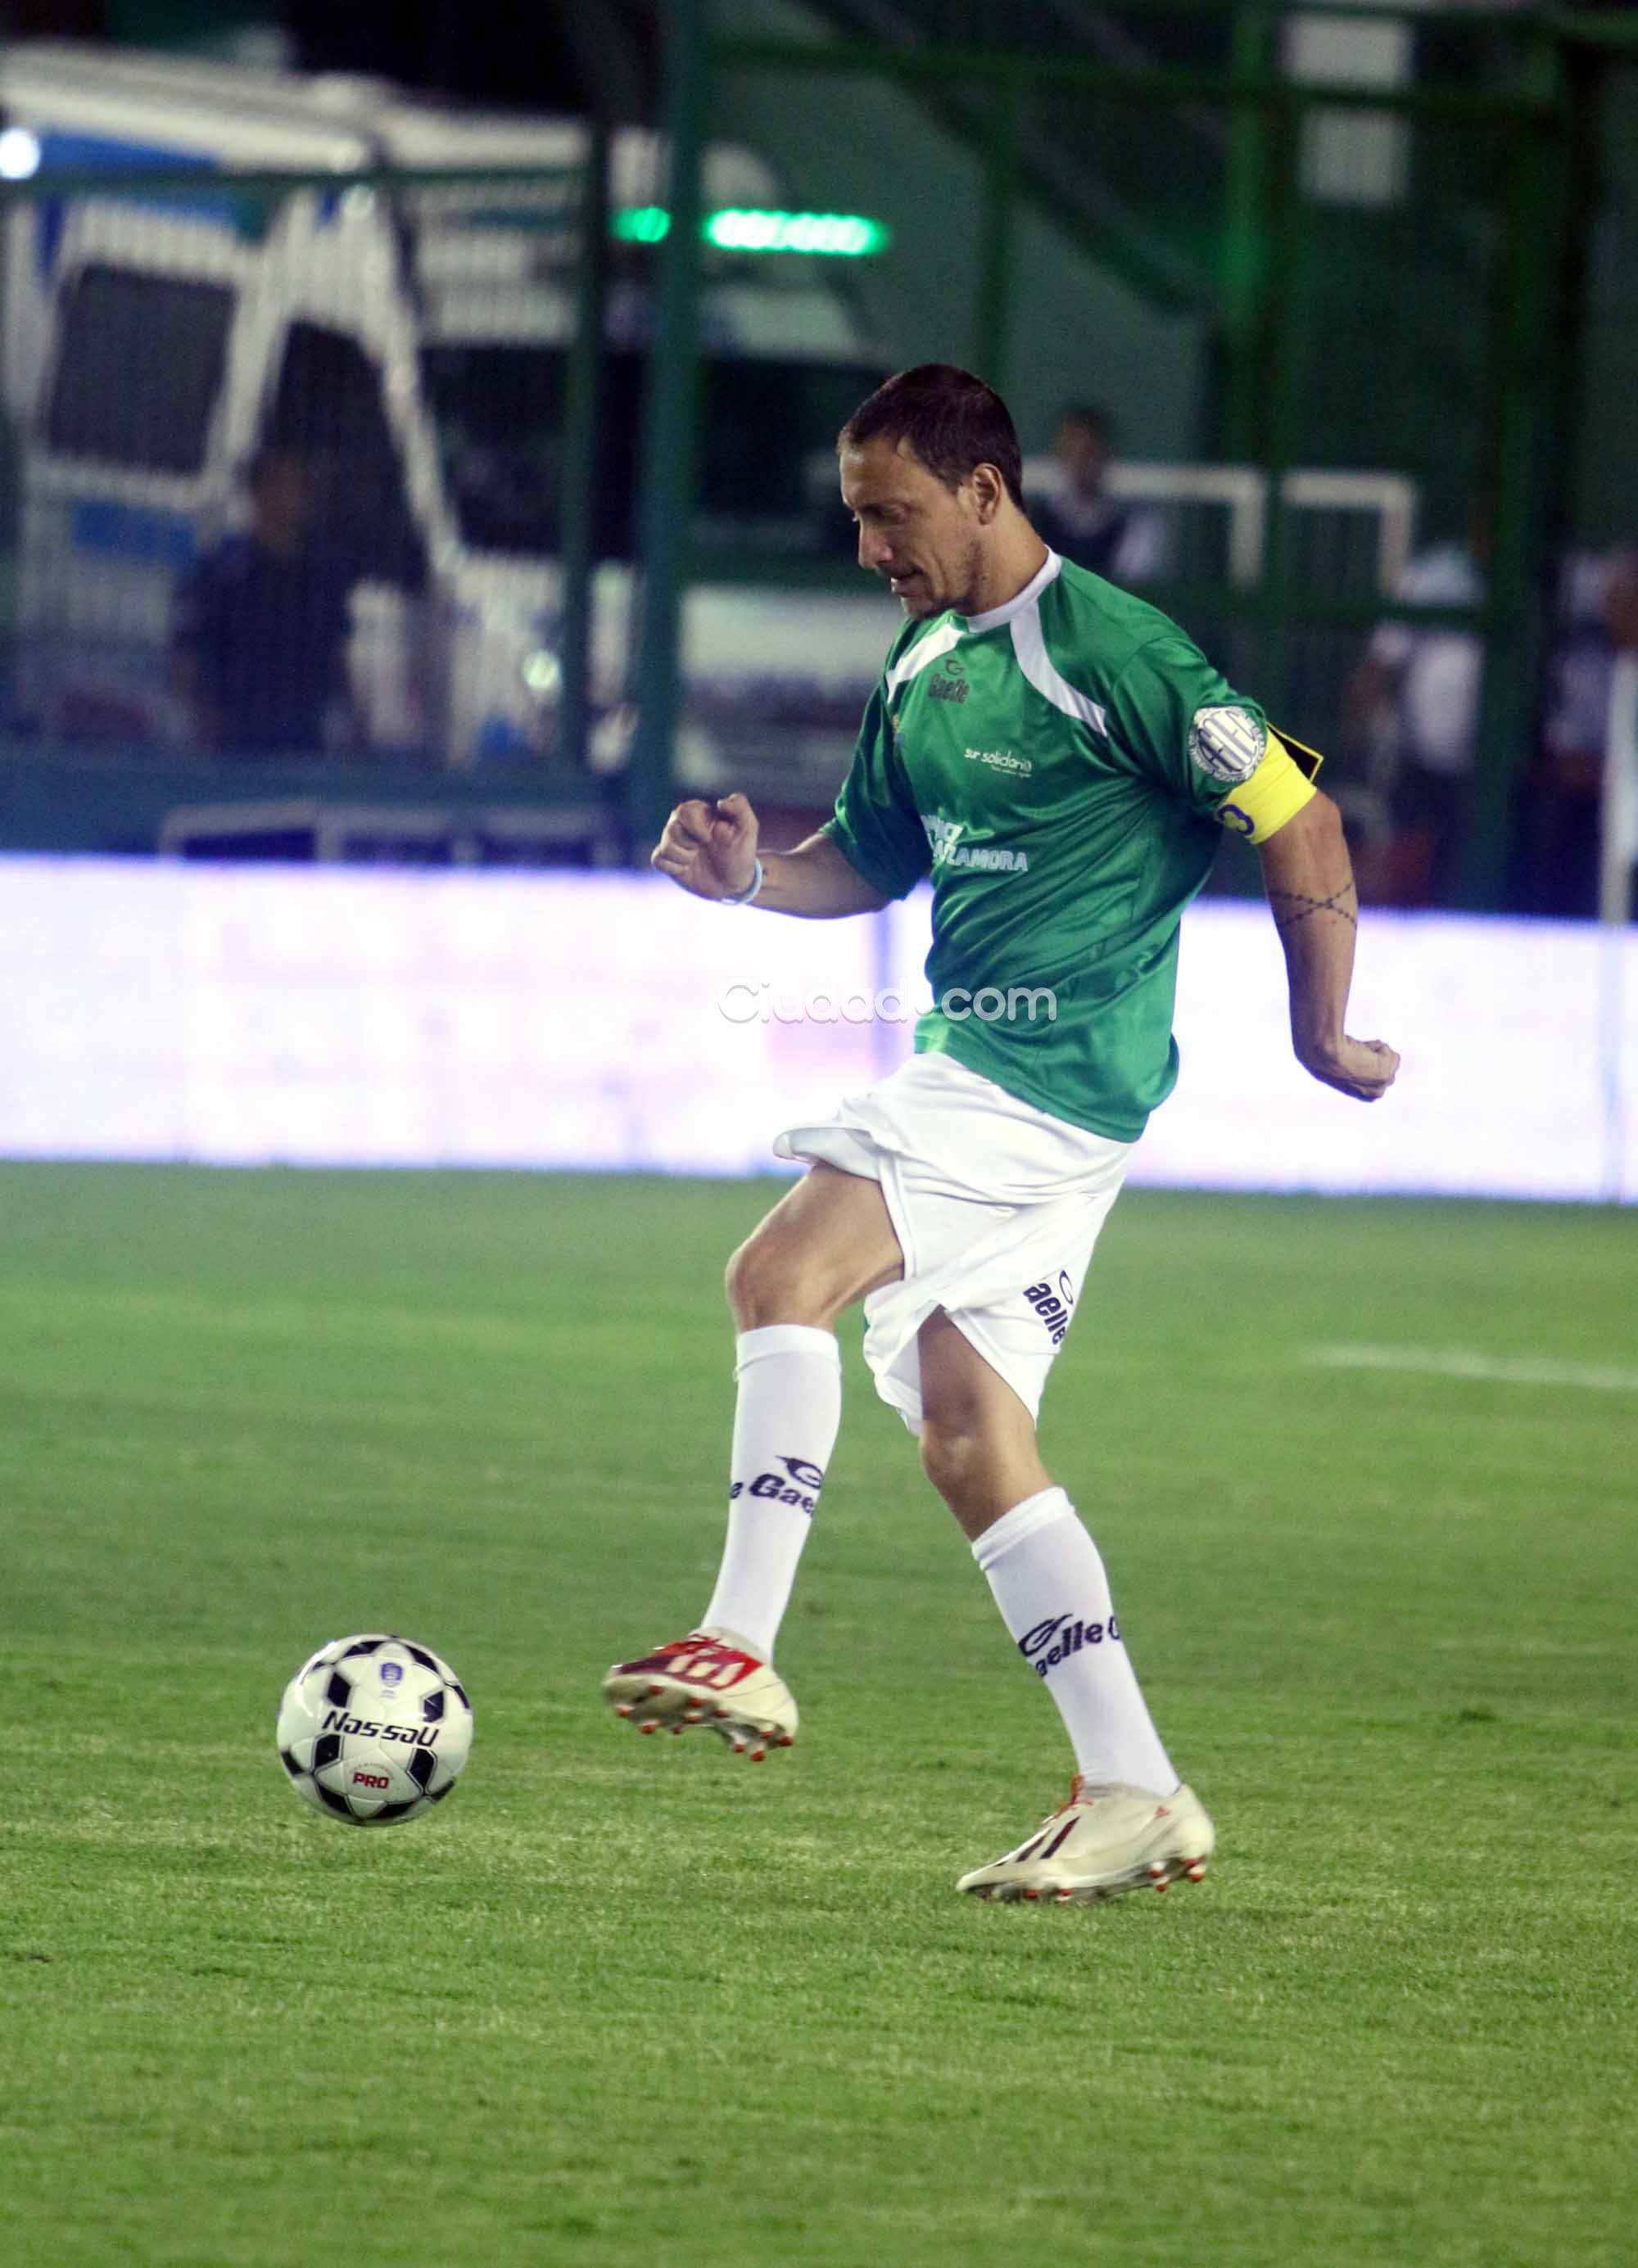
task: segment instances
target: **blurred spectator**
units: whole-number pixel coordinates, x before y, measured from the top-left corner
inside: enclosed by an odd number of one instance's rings
[[[1038,496],[1029,500],[1029,515],[1041,538],[1069,561],[1118,584],[1130,585],[1155,579],[1163,570],[1163,547],[1161,520],[1155,512],[1108,497],[1104,488],[1114,431],[1108,412],[1093,405],[1071,405],[1059,413],[1052,450],[1061,469],[1061,483],[1051,496]]]
[[[1361,845],[1356,867],[1361,896],[1380,903],[1410,907],[1447,902],[1452,892],[1465,828],[1476,747],[1483,667],[1483,643],[1478,633],[1450,628],[1419,629],[1406,621],[1391,621],[1375,630],[1345,696],[1345,725],[1354,735],[1390,744],[1389,834],[1383,843]],[[1402,604],[1415,607],[1480,607],[1485,603],[1488,541],[1487,513],[1477,511],[1468,539],[1429,548],[1408,563],[1392,595]]]
[[[188,707],[191,726],[201,744],[226,755],[322,754],[338,714],[350,730],[350,702],[345,666],[350,590],[359,566],[343,563],[338,547],[315,540],[313,475],[305,452],[284,446],[267,446],[258,451],[247,473],[253,521],[248,530],[226,536],[201,557],[179,584],[175,597],[171,646],[174,687]]]
[[[1638,877],[1638,551],[1618,554],[1619,565],[1606,599],[1605,621],[1614,648],[1605,755],[1602,817],[1603,831],[1600,918],[1612,922],[1630,922],[1634,912],[1634,881]]]
[[[1626,753],[1612,744],[1612,704],[1620,655],[1638,655],[1638,549],[1622,549],[1598,563],[1590,585],[1591,609],[1575,608],[1552,653],[1540,751],[1524,782],[1511,900],[1520,911],[1558,917],[1592,918],[1600,907],[1601,816],[1605,815],[1606,770]]]

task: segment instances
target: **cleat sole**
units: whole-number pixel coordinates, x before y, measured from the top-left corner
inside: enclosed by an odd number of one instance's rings
[[[1015,1881],[972,1885],[968,1893],[986,1903],[1044,1903],[1054,1906],[1101,1904],[1110,1901],[1128,1891],[1144,1888],[1164,1893],[1174,1882],[1203,1881],[1208,1859],[1179,1858],[1162,1864],[1154,1863],[1113,1880],[1089,1884],[1067,1886],[1050,1881],[1025,1882]]]

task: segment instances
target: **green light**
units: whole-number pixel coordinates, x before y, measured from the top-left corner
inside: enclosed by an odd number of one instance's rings
[[[885,248],[889,232],[882,224],[860,216],[727,209],[712,213],[705,224],[705,239],[722,249],[763,253],[790,253],[847,257],[862,257]]]
[[[669,215],[665,210],[653,205],[619,210],[613,215],[610,225],[612,234],[622,240],[646,244],[657,243],[667,236],[670,225]]]
[[[848,257],[867,256],[885,251],[892,239],[886,224],[866,217],[730,208],[712,212],[703,220],[701,232],[705,241],[724,251]],[[613,217],[610,232],[621,240],[644,244],[660,243],[669,232],[669,215],[662,208],[648,206],[619,210]]]

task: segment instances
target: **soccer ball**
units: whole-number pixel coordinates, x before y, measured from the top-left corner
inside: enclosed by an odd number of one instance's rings
[[[474,1718],[465,1690],[448,1665],[432,1651],[392,1634],[365,1633],[332,1641],[314,1653],[289,1682],[279,1706],[276,1734],[278,1755],[297,1794],[343,1821],[363,1826],[395,1823],[415,1818],[449,1794],[469,1752]]]

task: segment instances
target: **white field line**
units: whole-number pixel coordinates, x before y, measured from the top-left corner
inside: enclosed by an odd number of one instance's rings
[[[1638,1394],[1638,1369],[1550,1359],[1489,1357],[1472,1351],[1336,1344],[1308,1350],[1301,1359],[1310,1365],[1332,1368],[1419,1373],[1471,1380],[1552,1388],[1568,1387]]]

